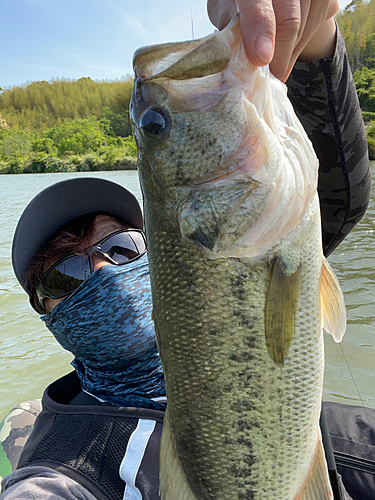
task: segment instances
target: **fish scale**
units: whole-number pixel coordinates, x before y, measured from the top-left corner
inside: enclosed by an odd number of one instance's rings
[[[131,116],[138,149],[140,180],[143,192],[155,329],[166,382],[168,404],[164,422],[160,458],[162,500],[330,500],[332,496],[319,430],[319,419],[323,381],[324,355],[322,323],[333,325],[330,331],[338,339],[343,333],[344,306],[338,283],[322,254],[319,204],[316,188],[318,164],[313,150],[287,99],[284,87],[264,69],[250,67],[242,49],[238,20],[234,20],[227,29],[208,38],[178,46],[173,55],[173,44],[139,50],[134,57],[136,81],[131,102]],[[210,68],[221,71],[210,75]],[[226,56],[228,67],[223,70]]]
[[[203,259],[200,251],[187,242],[180,242],[180,235],[164,224],[160,227],[160,215],[147,207],[149,224],[155,229],[149,237],[151,278],[156,285],[153,289],[154,313],[158,343],[166,376],[168,396],[168,417],[171,421],[184,422],[183,428],[172,428],[178,452],[188,477],[193,477],[201,499],[233,498],[233,490],[239,487],[238,498],[293,498],[288,490],[295,477],[296,463],[310,462],[315,449],[317,436],[309,435],[312,426],[307,425],[311,409],[319,411],[323,365],[322,339],[307,340],[305,332],[310,330],[314,318],[303,309],[296,325],[301,332],[292,348],[299,355],[296,359],[291,353],[287,363],[281,368],[277,367],[270,358],[265,345],[263,320],[264,299],[269,279],[272,255],[255,266],[238,259],[213,260]],[[306,244],[305,257],[309,264],[304,280],[311,288],[311,274],[316,274],[311,265],[312,253],[319,266],[319,251]],[[261,474],[265,483],[259,493],[253,495],[253,485]],[[320,343],[320,357],[316,356],[316,342]],[[230,484],[229,492],[218,497],[218,491],[227,490]],[[262,459],[261,450],[268,446],[267,454]],[[320,316],[314,319],[319,332]],[[194,417],[199,414],[201,419],[200,426]],[[310,387],[312,383],[319,388],[312,392]],[[317,291],[319,280],[315,277],[315,287]],[[274,441],[280,444],[274,449]],[[314,229],[319,235],[319,226]],[[303,434],[299,428],[307,429]],[[274,437],[270,443],[269,434]]]

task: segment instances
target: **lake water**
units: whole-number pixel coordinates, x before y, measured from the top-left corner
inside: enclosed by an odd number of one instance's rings
[[[61,348],[28,303],[28,298],[14,276],[11,265],[10,252],[13,233],[18,220],[27,203],[42,189],[58,181],[79,176],[95,176],[112,180],[127,187],[141,201],[137,172],[133,171],[6,175],[0,176],[0,225],[2,232],[0,243],[0,342],[2,355],[0,359],[0,421],[17,404],[25,400],[40,398],[46,386],[60,376],[72,370],[70,363],[72,356]],[[325,335],[326,351],[326,367],[324,399],[351,404],[363,404],[375,408],[375,244],[375,197],[373,193],[367,214],[329,259],[342,285],[347,306],[348,328],[341,346],[335,343],[330,335]],[[375,183],[375,162],[372,166],[372,178]]]

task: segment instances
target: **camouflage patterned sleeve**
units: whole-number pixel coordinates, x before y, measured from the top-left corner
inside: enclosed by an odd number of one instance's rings
[[[41,400],[34,400],[32,401],[27,401],[16,406],[0,424],[0,477],[3,477],[15,470],[21,453],[26,442],[31,432],[37,416],[42,410]]]
[[[308,63],[296,63],[287,82],[288,95],[298,116],[313,144],[320,162],[318,192],[320,200],[322,219],[323,249],[326,256],[333,251],[362,217],[366,211],[370,194],[370,173],[365,129],[343,39],[338,29],[336,49],[333,59],[325,58]]]

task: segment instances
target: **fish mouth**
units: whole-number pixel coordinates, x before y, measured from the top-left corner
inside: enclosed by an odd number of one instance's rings
[[[235,83],[235,79],[231,76],[231,63],[238,53],[242,40],[239,16],[237,14],[222,32],[215,31],[213,34],[197,40],[142,47],[136,51],[133,57],[133,67],[136,79],[144,84],[154,83],[167,90],[169,103],[173,111],[183,111],[206,110],[216,106],[225,95],[228,89]]]
[[[242,41],[238,13],[221,33],[216,30],[213,34],[197,40],[149,46],[138,49],[133,55],[133,66],[136,79],[141,78],[147,81],[163,79],[180,81],[206,77],[221,72],[227,68],[233,55],[238,52],[238,48]]]

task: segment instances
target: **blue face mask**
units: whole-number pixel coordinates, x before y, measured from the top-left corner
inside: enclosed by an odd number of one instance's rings
[[[165,396],[165,386],[160,359],[157,349],[153,323],[151,318],[152,302],[147,254],[130,264],[118,266],[108,265],[102,267],[89,276],[75,292],[56,306],[50,314],[41,316],[47,327],[61,345],[75,356],[72,364],[76,370],[83,390],[99,398],[118,406],[133,406],[160,409],[164,409],[166,405],[152,400]]]

